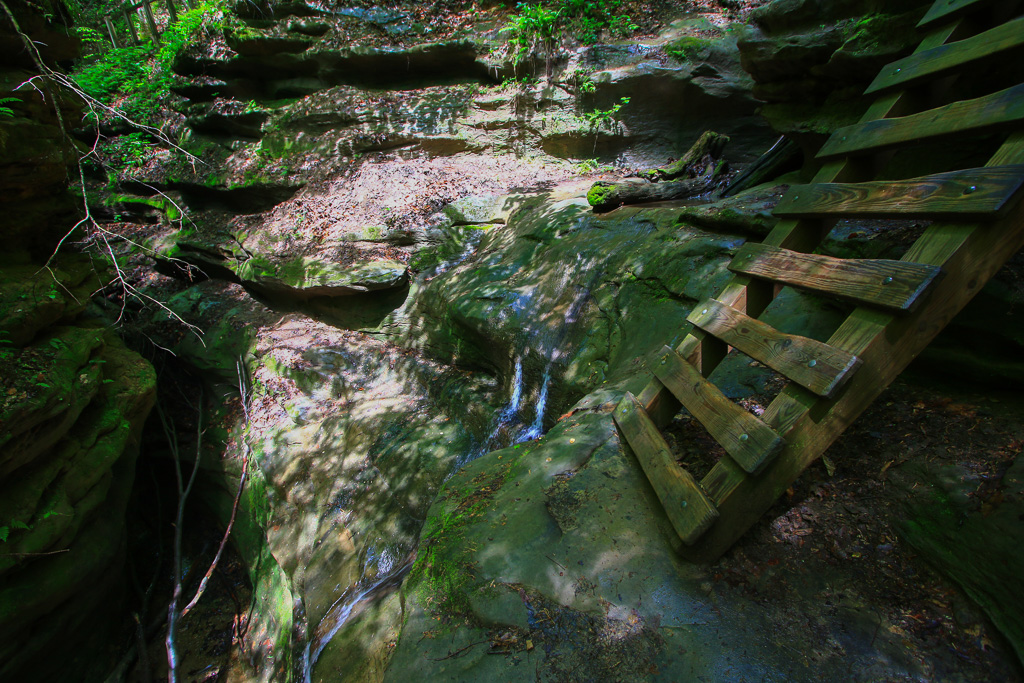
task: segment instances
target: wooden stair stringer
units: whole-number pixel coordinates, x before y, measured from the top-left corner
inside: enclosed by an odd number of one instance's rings
[[[749,528],[793,482],[852,423],[1024,244],[1024,202],[1019,202],[1007,216],[994,224],[946,223],[931,225],[904,256],[903,260],[942,266],[946,273],[914,313],[898,316],[861,306],[855,310],[826,343],[858,356],[863,365],[832,399],[823,399],[792,383],[769,406],[761,418],[786,441],[781,453],[757,476],[751,476],[734,463],[723,458],[700,482],[720,513],[718,521],[695,544],[683,551],[688,560],[709,561],[719,556]],[[1015,133],[991,160],[991,164],[1024,162],[1024,132]]]
[[[802,251],[811,251],[834,224],[834,219],[799,218],[781,220],[762,242],[766,245]],[[739,275],[733,277],[716,299],[743,312],[750,317],[758,317],[773,299],[772,284],[745,276]],[[699,369],[706,378],[725,355],[725,346],[702,335],[690,333],[676,346],[676,352]],[[637,398],[659,430],[664,428],[682,406],[657,378],[653,378]],[[872,176],[867,163],[860,159],[840,159],[826,162],[813,178],[812,183],[843,183],[870,180]],[[880,95],[862,116],[860,122],[866,122],[881,118],[899,116],[913,107],[915,97],[903,90]],[[960,38],[960,20],[933,30],[922,41],[913,54],[924,52]]]
[[[720,555],[760,517],[813,460],[817,458],[931,340],[1024,242],[1024,207],[1018,206],[983,226],[962,223],[933,225],[901,260],[944,267],[951,273],[928,290],[920,307],[899,316],[864,307],[857,308],[826,344],[859,357],[864,366],[830,398],[820,397],[791,382],[762,415],[763,421],[785,441],[780,454],[751,475],[727,454],[698,484],[718,513],[718,518],[699,539],[681,552],[694,561],[711,561]],[[782,219],[761,244],[797,252],[812,252],[835,223],[832,217],[802,216]],[[756,319],[774,298],[776,283],[738,273],[714,299]],[[695,327],[674,350],[706,378],[725,356],[728,346],[713,336]],[[860,183],[874,180],[870,159],[854,155],[827,158],[811,183]],[[911,115],[922,109],[922,90],[882,92],[861,119],[861,123]],[[640,395],[638,403],[649,420],[659,430],[669,423],[682,404],[655,376]],[[962,19],[933,29],[921,42],[914,55],[969,36],[970,30]],[[987,166],[1024,163],[1024,133],[1014,133]]]

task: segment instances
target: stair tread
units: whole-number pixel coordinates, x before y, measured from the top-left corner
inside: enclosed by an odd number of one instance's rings
[[[699,371],[680,357],[670,347],[664,347],[658,361],[654,363],[653,371],[657,377],[676,397],[685,408],[707,429],[709,433],[744,470],[751,473],[759,472],[781,449],[784,442],[771,428],[746,410],[729,399],[716,387],[701,375]]]
[[[687,320],[701,329],[821,396],[830,396],[848,379],[861,363],[855,355],[810,338],[783,333],[771,326],[714,299],[709,299],[694,308]]]
[[[1024,164],[989,168],[968,169],[901,180],[872,181],[856,183],[822,183],[791,186],[775,209],[774,214],[781,217],[824,217],[831,216],[880,218],[912,215],[919,218],[932,219],[995,220],[1011,206],[1012,202],[1019,199],[1024,181]]]
[[[628,391],[615,409],[614,418],[649,479],[680,539],[687,544],[692,544],[711,526],[718,517],[717,509],[691,474],[677,464],[666,442],[635,396]]]

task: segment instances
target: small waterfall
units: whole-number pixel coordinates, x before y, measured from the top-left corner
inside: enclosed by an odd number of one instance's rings
[[[543,421],[546,408],[548,393],[548,389],[551,378],[551,369],[554,362],[550,360],[544,372],[541,388],[539,392],[538,399],[535,409],[535,417],[529,428],[522,432],[513,439],[513,443],[518,443],[538,438],[543,434]]]
[[[590,286],[577,284],[577,289],[561,321],[553,333],[536,334],[537,340],[532,350],[546,359],[531,420],[521,413],[524,388],[523,375],[523,356],[516,357],[513,363],[513,374],[510,401],[495,417],[490,434],[481,447],[465,455],[456,469],[488,452],[538,438],[543,435],[543,424],[546,413],[551,382],[555,375],[555,367],[563,353],[561,347],[568,335],[569,327],[577,322],[583,306],[590,296]],[[574,272],[585,272],[582,254],[577,254],[575,268],[567,268],[562,274],[557,289],[557,295],[562,295],[572,284],[570,275]],[[530,297],[521,296],[511,305],[521,310],[526,308],[524,300]]]

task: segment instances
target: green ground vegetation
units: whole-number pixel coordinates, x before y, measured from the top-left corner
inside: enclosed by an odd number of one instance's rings
[[[568,42],[579,42],[585,44],[594,44],[602,36],[623,36],[637,28],[628,15],[622,13],[622,0],[555,0],[551,2],[520,2],[502,30],[508,36],[510,53],[515,64],[537,55],[546,60],[548,77],[551,73],[551,63]]]

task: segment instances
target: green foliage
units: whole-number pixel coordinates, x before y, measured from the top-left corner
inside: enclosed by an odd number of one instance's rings
[[[512,51],[513,61],[517,64],[538,49],[549,56],[553,51],[556,36],[560,34],[559,11],[553,11],[541,4],[533,5],[522,2],[517,5],[518,13],[511,15],[507,24],[502,30],[509,34],[509,45]]]
[[[162,45],[156,50],[152,44],[107,49],[83,60],[72,76],[86,94],[107,105],[115,106],[130,117],[148,123],[155,122],[173,83],[172,65],[177,57],[203,28],[222,26],[224,14],[217,12],[219,0],[206,0],[195,9],[179,13],[179,21],[169,27],[161,36]],[[108,44],[100,32],[90,28],[80,28],[79,33],[87,43]]]
[[[610,108],[604,110],[596,109],[583,115],[583,119],[587,122],[592,132],[596,131],[606,125],[610,126],[618,121],[618,114],[624,106],[628,105],[630,101],[631,97],[621,97],[619,102],[614,105]]]
[[[75,26],[74,31],[86,46],[93,45],[100,46],[104,46],[108,43],[108,39],[97,29],[87,26]]]
[[[695,36],[684,36],[666,47],[666,52],[672,57],[682,62],[691,61],[702,58],[706,58],[713,41],[709,39]]]
[[[135,132],[110,139],[102,145],[102,151],[112,165],[118,168],[124,169],[141,167],[151,152],[153,146],[143,132]]]
[[[577,68],[571,75],[570,79],[578,94],[593,93],[596,91],[596,83],[593,81],[589,72],[581,68]]]
[[[120,92],[133,89],[149,77],[150,71],[146,63],[147,51],[145,47],[114,48],[82,67],[73,77],[86,94],[105,103],[111,103],[114,96]]]
[[[12,529],[17,530],[29,530],[32,528],[23,522],[17,520],[13,520],[8,525],[0,526],[0,542],[5,542],[8,540],[9,534]]]
[[[9,118],[14,116],[14,112],[12,108],[3,105],[12,104],[10,103],[20,102],[20,99],[16,97],[2,97],[0,100],[0,118],[5,117]]]
[[[511,15],[502,31],[508,34],[510,50],[514,63],[519,63],[537,51],[549,61],[555,56],[556,49],[568,40],[589,44],[595,43],[603,33],[623,35],[636,29],[629,16],[618,13],[623,0],[555,0],[552,4],[521,2],[517,3],[517,12]]]
[[[565,28],[568,33],[584,44],[594,44],[604,31],[613,35],[623,35],[637,29],[628,15],[618,13],[623,0],[563,0],[562,7],[559,11],[565,15]]]

